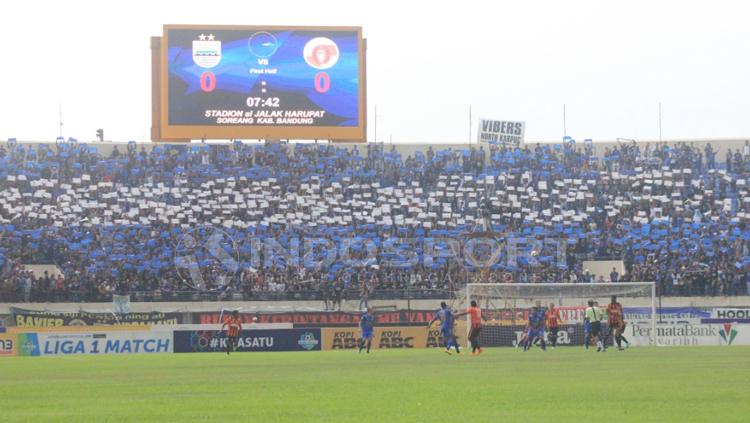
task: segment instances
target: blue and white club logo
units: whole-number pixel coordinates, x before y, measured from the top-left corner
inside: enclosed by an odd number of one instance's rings
[[[200,34],[197,40],[192,41],[192,53],[193,61],[199,66],[206,69],[215,67],[221,60],[222,55],[221,48],[221,41],[215,40],[215,36],[212,34]]]
[[[319,343],[319,342],[315,337],[313,333],[309,332],[305,332],[299,337],[298,343],[302,348],[309,351],[315,348]]]

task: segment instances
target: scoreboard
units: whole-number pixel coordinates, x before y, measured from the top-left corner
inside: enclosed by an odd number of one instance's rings
[[[158,108],[160,139],[316,139],[365,141],[365,83],[364,44],[360,27],[277,27],[177,25],[165,25],[160,45],[157,83],[159,99],[153,101]]]

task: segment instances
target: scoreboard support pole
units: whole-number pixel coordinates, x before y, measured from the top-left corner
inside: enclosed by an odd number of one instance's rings
[[[161,98],[161,69],[162,37],[158,36],[150,37],[151,59],[151,86],[152,108],[151,118],[152,120],[150,135],[152,142],[174,142],[189,143],[191,139],[163,139],[161,128],[161,113],[162,109]]]
[[[161,37],[156,36],[150,38],[151,58],[152,69],[151,76],[152,112],[151,115],[152,122],[151,131],[151,140],[154,141],[161,140],[161,129],[160,125],[161,105],[161,80],[160,82],[161,74]]]

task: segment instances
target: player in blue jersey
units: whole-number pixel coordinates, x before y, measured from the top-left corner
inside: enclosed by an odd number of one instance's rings
[[[359,341],[359,354],[366,347],[366,352],[369,354],[371,347],[375,319],[373,315],[369,313],[369,309],[365,308],[360,320],[361,337]]]
[[[541,302],[537,300],[536,304],[529,313],[528,327],[528,334],[524,346],[524,351],[528,351],[533,343],[538,339],[539,339],[542,351],[546,351],[546,343],[544,337],[544,328],[545,314],[546,310],[541,306]]]
[[[441,323],[440,328],[446,353],[450,355],[451,354],[450,347],[454,346],[457,354],[461,354],[459,345],[453,333],[454,319],[454,315],[445,302],[440,303],[441,308],[435,315],[428,325],[428,331],[434,322],[439,320]]]
[[[584,347],[587,351],[591,342],[591,326],[588,318],[584,317]]]

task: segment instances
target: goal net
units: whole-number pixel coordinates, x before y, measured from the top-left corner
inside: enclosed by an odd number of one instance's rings
[[[557,345],[568,346],[584,346],[587,340],[584,316],[589,301],[596,301],[603,312],[602,331],[608,346],[613,346],[614,336],[606,336],[610,333],[606,318],[606,308],[614,295],[622,307],[626,325],[623,334],[631,345],[657,345],[656,332],[655,284],[651,282],[629,282],[625,283],[580,283],[576,284],[562,283],[517,284],[513,283],[495,284],[468,284],[465,289],[465,304],[468,306],[472,300],[476,301],[485,319],[479,339],[481,346],[517,346],[521,342],[528,326],[529,316],[535,306],[540,306],[544,312],[553,304],[558,310],[561,318],[555,340]],[[545,328],[542,335],[548,345],[552,343],[550,331]],[[467,321],[467,328],[471,327]]]

